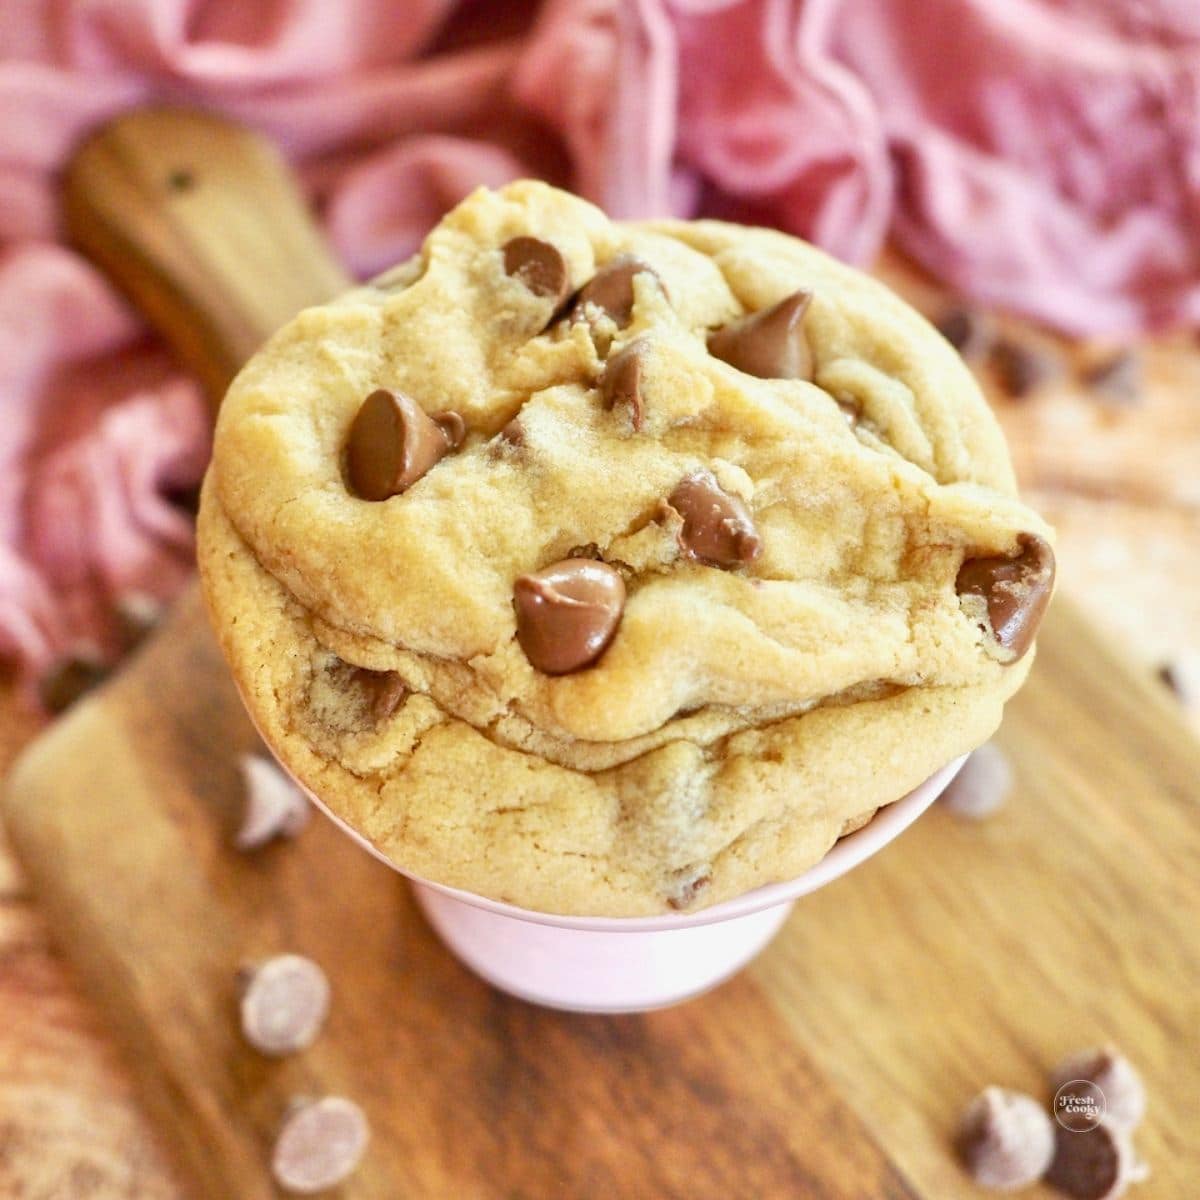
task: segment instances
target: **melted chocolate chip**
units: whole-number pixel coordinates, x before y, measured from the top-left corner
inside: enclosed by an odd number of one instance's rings
[[[635,297],[633,281],[639,273],[649,273],[662,286],[661,280],[651,266],[641,258],[630,254],[624,254],[615,258],[599,270],[580,291],[572,307],[571,319],[579,319],[584,316],[585,306],[590,304],[606,312],[618,327],[622,328],[629,324]]]
[[[357,668],[355,672],[356,679],[363,688],[372,716],[376,722],[381,722],[391,717],[398,709],[408,694],[408,688],[399,674],[393,671],[375,671],[364,668]]]
[[[645,339],[639,338],[626,346],[607,361],[601,384],[601,388],[605,409],[611,410],[618,406],[628,408],[634,430],[641,430],[643,423],[643,383],[644,363],[647,346]]]
[[[1049,544],[1037,534],[1023,533],[1018,536],[1019,553],[1014,557],[984,557],[965,560],[957,575],[956,590],[960,596],[979,596],[985,601],[991,632],[1000,646],[1012,652],[1011,662],[1020,659],[1031,646],[1051,596],[1055,577],[1055,557]]]
[[[732,568],[754,561],[761,553],[761,541],[748,510],[742,499],[724,492],[711,472],[699,471],[681,480],[668,499],[668,503],[682,518],[683,523],[678,536],[680,547],[687,556],[718,567]]]
[[[386,389],[377,389],[363,402],[352,424],[347,444],[347,472],[351,489],[365,500],[379,501],[404,492],[422,477],[457,444],[465,430],[461,416],[447,411],[431,418],[414,400],[404,394]]]
[[[521,236],[510,240],[503,246],[504,266],[507,274],[520,280],[534,295],[553,299],[556,305],[566,298],[570,286],[567,266],[561,254],[556,247],[549,243],[533,237]]]
[[[813,355],[803,327],[804,315],[811,301],[811,292],[799,291],[770,307],[742,318],[711,333],[708,338],[708,349],[715,356],[746,373],[762,378],[812,379],[814,370]]]
[[[538,670],[551,675],[570,673],[591,665],[600,657],[613,638],[625,607],[625,584],[617,571],[603,562],[572,557],[515,580],[514,593],[518,640],[529,662]]]

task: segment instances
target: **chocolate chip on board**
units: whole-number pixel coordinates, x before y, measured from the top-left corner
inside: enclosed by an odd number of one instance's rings
[[[814,370],[813,354],[804,328],[804,317],[812,298],[808,291],[798,291],[768,308],[748,315],[711,333],[707,342],[710,353],[744,372],[761,378],[812,379]]]
[[[310,804],[298,786],[275,762],[261,755],[248,754],[241,757],[239,765],[243,780],[245,799],[241,826],[234,839],[235,848],[246,852],[257,849],[278,838],[294,838],[306,827],[311,814]]]
[[[239,1010],[242,1033],[249,1044],[262,1053],[275,1057],[296,1053],[307,1048],[314,1042],[328,1015],[331,989],[324,971],[312,960],[297,954],[280,954],[242,972],[240,980],[242,987]]]
[[[939,798],[939,805],[958,816],[974,819],[983,819],[1004,806],[1013,785],[1013,770],[1007,757],[995,742],[986,742],[972,752],[954,779]]]
[[[625,607],[625,585],[619,573],[606,563],[586,558],[570,558],[516,579],[514,590],[518,642],[530,663],[545,674],[560,675],[583,669],[598,660],[613,638]]]
[[[1057,1128],[1054,1156],[1045,1175],[1046,1182],[1073,1200],[1116,1200],[1125,1193],[1130,1185],[1145,1180],[1149,1173],[1144,1163],[1139,1160],[1125,1131],[1116,1126],[1106,1117],[1095,1127],[1083,1132],[1075,1132],[1061,1127]]]
[[[955,307],[947,310],[934,323],[936,328],[964,358],[970,359],[980,357],[990,348],[994,335],[992,323],[986,315],[967,307]]]
[[[1060,360],[1046,349],[1002,336],[992,344],[989,354],[989,364],[1002,390],[1012,399],[1024,399],[1060,373]]]
[[[1043,1175],[1053,1157],[1055,1142],[1054,1124],[1044,1107],[1030,1096],[990,1085],[973,1100],[962,1115],[956,1138],[956,1147],[961,1161],[976,1182],[986,1187],[1011,1190],[1032,1184]]]
[[[1080,1051],[1065,1058],[1050,1072],[1050,1086],[1054,1093],[1073,1081],[1083,1081],[1099,1088],[1105,1098],[1105,1119],[1119,1128],[1132,1132],[1141,1121],[1145,1113],[1147,1101],[1145,1086],[1138,1071],[1128,1059],[1112,1046],[1101,1046]]]
[[[73,652],[50,667],[38,682],[39,700],[48,713],[57,715],[63,712],[86,694],[104,682],[111,673],[111,666],[103,661],[98,650],[82,644]]]
[[[1143,389],[1143,376],[1141,359],[1134,351],[1126,349],[1115,352],[1086,366],[1081,373],[1082,382],[1100,399],[1115,405],[1127,406],[1136,404],[1140,400]]]
[[[340,1096],[328,1096],[315,1100],[295,1102],[285,1118],[276,1140],[271,1162],[273,1177],[284,1190],[294,1194],[310,1195],[334,1187],[350,1176],[361,1161],[369,1140],[369,1127],[363,1110],[354,1102]]]

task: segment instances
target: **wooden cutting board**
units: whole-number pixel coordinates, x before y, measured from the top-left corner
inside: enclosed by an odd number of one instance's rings
[[[30,747],[8,780],[3,798],[8,830],[58,935],[123,1043],[146,1100],[196,1196],[242,1200],[275,1195],[266,1166],[276,1125],[292,1096],[342,1092],[365,1106],[375,1135],[363,1167],[337,1194],[347,1197],[897,1197],[974,1196],[948,1150],[956,1113],[978,1088],[993,1081],[1042,1093],[1044,1070],[1063,1053],[1103,1039],[1118,1042],[1146,1073],[1152,1104],[1137,1143],[1156,1174],[1137,1194],[1146,1199],[1194,1195],[1200,1080],[1193,1047],[1200,1018],[1199,748],[1166,696],[1134,670],[1060,598],[1051,609],[1030,683],[1011,706],[1001,737],[1018,769],[1017,796],[989,822],[969,824],[936,809],[874,861],[801,903],[778,939],[748,971],[710,995],[671,1011],[632,1017],[578,1017],[539,1010],[496,993],[460,967],[424,926],[402,880],[319,820],[295,842],[240,856],[229,845],[242,799],[235,759],[256,744],[192,593],[126,671]],[[135,190],[140,208],[162,203],[156,246],[136,239],[118,205],[107,210],[128,254],[143,266],[155,319],[170,333],[202,287],[209,313],[192,345],[197,361],[224,344],[223,274],[208,240],[191,232],[227,194],[185,159],[268,173],[249,194],[261,198],[282,181],[277,163],[250,140],[210,153],[220,128],[160,114],[101,143],[89,214],[110,194],[103,172]],[[243,962],[286,949],[308,954],[326,966],[335,987],[331,1021],[312,1051],[280,1063],[259,1057],[236,1034],[234,974]],[[243,321],[253,328],[288,315],[288,241],[310,238],[296,210],[225,261],[273,262],[272,273],[244,281]],[[337,275],[316,247],[318,268],[296,272],[313,300]],[[180,192],[171,180],[186,167],[192,182]]]

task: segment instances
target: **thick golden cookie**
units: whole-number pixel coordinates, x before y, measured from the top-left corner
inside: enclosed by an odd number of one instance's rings
[[[1048,527],[1017,499],[1006,447],[977,387],[954,351],[923,319],[876,282],[784,234],[711,222],[612,223],[592,205],[538,183],[472,194],[432,232],[417,260],[289,323],[242,370],[223,404],[200,514],[200,563],[215,627],[253,717],[284,764],[405,872],[538,910],[631,916],[712,903],[809,868],[844,830],[988,737],[1029,669],[1028,647],[1053,579]]]

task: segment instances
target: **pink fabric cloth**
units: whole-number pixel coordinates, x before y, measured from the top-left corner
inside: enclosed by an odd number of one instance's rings
[[[568,184],[621,216],[703,213],[783,226],[853,261],[869,262],[887,235],[965,296],[1027,313],[1071,332],[1129,333],[1200,321],[1200,12],[1191,0],[627,0],[550,0],[541,6],[475,0],[4,0],[0,16],[0,657],[15,659],[28,679],[82,639],[115,653],[111,601],[131,587],[167,597],[190,570],[191,525],[163,494],[198,481],[208,448],[200,397],[98,275],[58,242],[56,173],[83,132],[121,109],[147,101],[200,104],[249,122],[276,138],[295,162],[344,262],[364,276],[410,253],[439,214],[473,187],[532,173]]]

